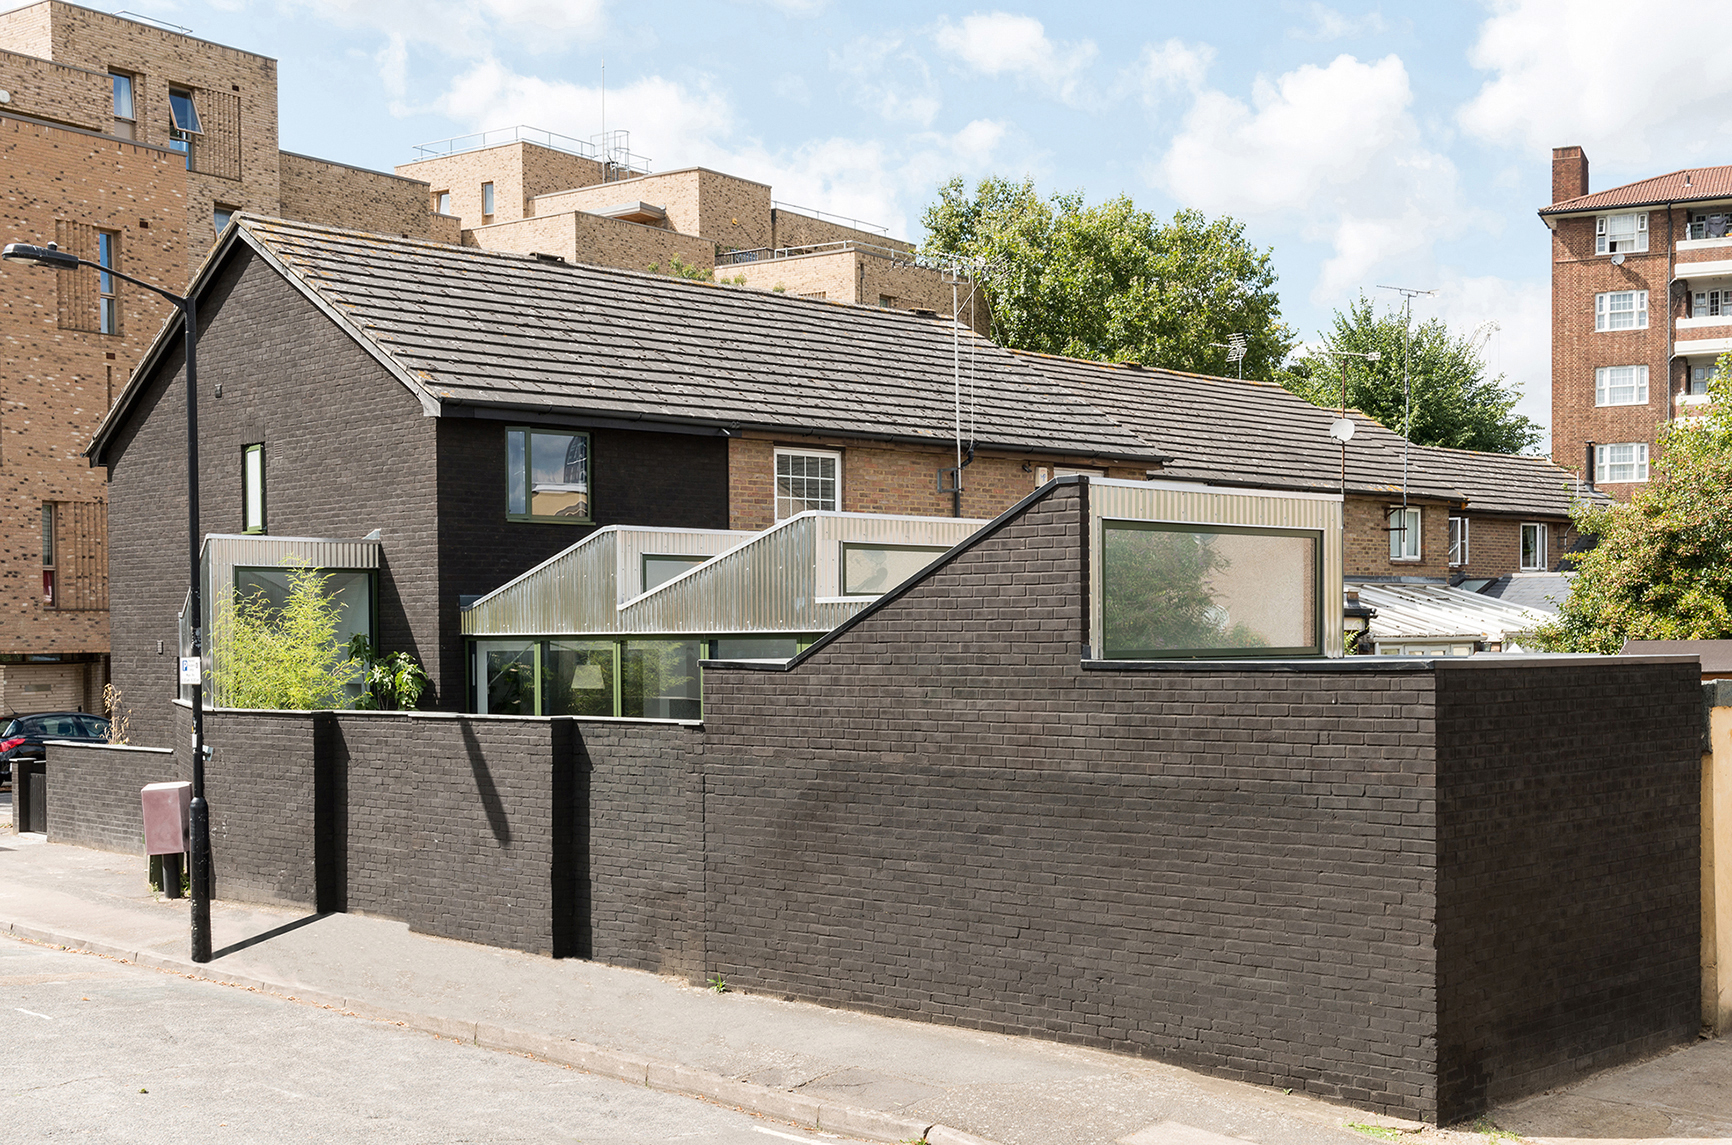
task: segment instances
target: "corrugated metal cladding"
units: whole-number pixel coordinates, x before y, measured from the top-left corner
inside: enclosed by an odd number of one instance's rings
[[[1157,482],[1134,482],[1089,478],[1091,639],[1094,656],[1102,657],[1102,520],[1112,519],[1316,530],[1323,532],[1322,577],[1318,587],[1322,615],[1325,656],[1338,657],[1343,654],[1343,616],[1340,604],[1343,600],[1343,535],[1341,498],[1333,494],[1254,492]]]
[[[759,534],[614,528],[602,531],[482,599],[462,614],[464,635],[505,636],[654,633],[702,635],[827,631],[861,609],[872,597],[842,598],[841,553],[844,542],[949,549],[987,523],[979,520],[813,512],[797,515]],[[631,598],[628,591],[642,584],[643,555],[719,555],[647,593]]]
[[[757,534],[745,531],[634,528],[626,526],[607,526],[478,600],[460,614],[463,635],[538,635],[606,633],[618,631],[617,611],[623,602],[642,593],[644,555],[714,556]]]
[[[376,570],[380,566],[381,541],[374,539],[341,539],[286,537],[242,534],[209,534],[204,538],[201,555],[202,597],[201,617],[204,631],[211,632],[211,610],[217,598],[217,587],[232,591],[236,568],[281,566],[295,560],[317,569]],[[190,632],[185,622],[183,604],[181,645],[183,655],[190,644]],[[207,673],[211,667],[211,643],[204,644],[204,662]]]

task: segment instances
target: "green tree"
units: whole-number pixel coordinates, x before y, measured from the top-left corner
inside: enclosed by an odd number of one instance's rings
[[[1347,404],[1400,434],[1407,414],[1403,372],[1404,358],[1408,364],[1412,390],[1411,437],[1413,443],[1503,453],[1520,453],[1534,448],[1543,436],[1540,426],[1513,409],[1522,395],[1519,386],[1505,383],[1504,377],[1487,378],[1483,359],[1468,337],[1455,337],[1440,318],[1412,327],[1404,354],[1404,317],[1400,308],[1378,315],[1371,301],[1362,295],[1344,311],[1335,312],[1333,328],[1323,336],[1324,349],[1355,354],[1378,352],[1380,360],[1317,354],[1299,360],[1277,378],[1283,386],[1319,406],[1336,407],[1340,400],[1343,371],[1347,382]]]
[[[990,176],[970,193],[961,177],[945,184],[922,218],[929,235],[920,252],[928,258],[982,260],[994,339],[1009,347],[1103,361],[1137,361],[1168,368],[1210,373],[1232,372],[1224,347],[1232,333],[1247,335],[1244,375],[1268,378],[1296,343],[1292,331],[1282,323],[1271,256],[1245,242],[1242,225],[1229,218],[1211,220],[1196,211],[1181,211],[1165,224],[1123,196],[1089,208],[1079,192],[1040,198],[1031,179],[1018,183]]]
[[[301,564],[288,569],[289,592],[279,607],[262,591],[217,601],[214,629],[212,685],[215,704],[225,707],[312,710],[348,707],[357,672],[337,638],[341,616],[340,605],[328,594],[327,576]]]
[[[1595,548],[1569,557],[1577,569],[1557,619],[1541,628],[1537,640],[1545,650],[1612,654],[1628,639],[1732,639],[1732,417],[1732,356],[1723,357],[1709,387],[1712,403],[1706,416],[1674,420],[1662,430],[1650,482],[1638,488],[1629,501],[1605,506],[1580,504],[1572,514],[1578,531],[1598,538]]]

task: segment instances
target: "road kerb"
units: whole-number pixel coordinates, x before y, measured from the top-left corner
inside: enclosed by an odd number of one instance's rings
[[[383,1006],[358,999],[337,997],[285,984],[212,970],[209,966],[148,951],[130,951],[104,942],[15,923],[5,923],[5,932],[15,938],[123,960],[146,968],[277,995],[293,1001],[332,1008],[360,1017],[474,1044],[482,1048],[516,1052],[671,1093],[700,1097],[793,1124],[889,1142],[925,1140],[931,1145],[998,1145],[993,1141],[939,1125],[866,1108],[816,1100],[797,1093],[745,1082],[682,1065],[542,1034]]]

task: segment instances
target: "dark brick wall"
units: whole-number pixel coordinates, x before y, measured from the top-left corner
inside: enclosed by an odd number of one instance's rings
[[[698,978],[703,972],[702,936],[691,922],[701,913],[697,898],[702,892],[703,805],[699,759],[704,735],[700,729],[669,724],[573,721],[578,734],[579,764],[587,783],[588,897],[584,914],[589,928],[582,950],[599,961]]]
[[[1505,668],[1441,665],[1438,674],[1438,981],[1442,1102],[1466,1114],[1499,1099],[1570,1081],[1585,1071],[1694,1037],[1699,1019],[1700,711],[1696,664],[1634,666],[1614,660]]]
[[[316,770],[322,714],[307,712],[248,712],[206,716],[206,736],[213,753],[206,769],[207,797],[210,803],[214,893],[220,897],[311,907],[317,905]],[[177,743],[190,744],[190,710],[177,708],[185,729]],[[190,746],[176,748],[190,777]]]
[[[1056,493],[787,674],[713,670],[707,679],[705,773],[707,969],[757,990],[979,1028],[1025,1032],[1163,1058],[1258,1082],[1415,1114],[1434,1108],[1432,906],[1432,677],[1420,672],[1085,671],[1081,666],[1079,495],[1075,486]]]
[[[148,783],[182,781],[177,758],[166,751],[103,747],[53,747],[48,747],[49,793],[47,801],[47,836],[49,841],[137,855],[144,854],[140,790]]]

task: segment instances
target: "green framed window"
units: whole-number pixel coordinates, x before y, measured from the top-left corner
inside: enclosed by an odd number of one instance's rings
[[[875,596],[883,594],[908,580],[942,554],[948,551],[948,547],[844,542],[842,546],[841,579],[843,596]]]
[[[265,470],[264,446],[261,442],[244,446],[242,475],[243,533],[262,533],[266,531]]]
[[[377,584],[373,570],[319,567],[312,570],[324,578],[324,596],[338,606],[338,624],[332,639],[336,647],[346,650],[354,636],[363,635],[376,645]],[[262,597],[272,614],[280,614],[290,598],[293,568],[284,566],[236,566],[233,571],[233,600]],[[346,688],[352,702],[362,692],[358,675]],[[224,649],[216,642],[214,625],[209,650],[216,656],[224,655]]]
[[[587,432],[513,427],[507,429],[507,519],[592,524],[590,442]]]
[[[1318,589],[1322,581],[1323,538],[1320,531],[1158,522],[1103,521],[1101,585],[1102,651],[1107,658],[1139,659],[1321,656],[1324,626]]]

